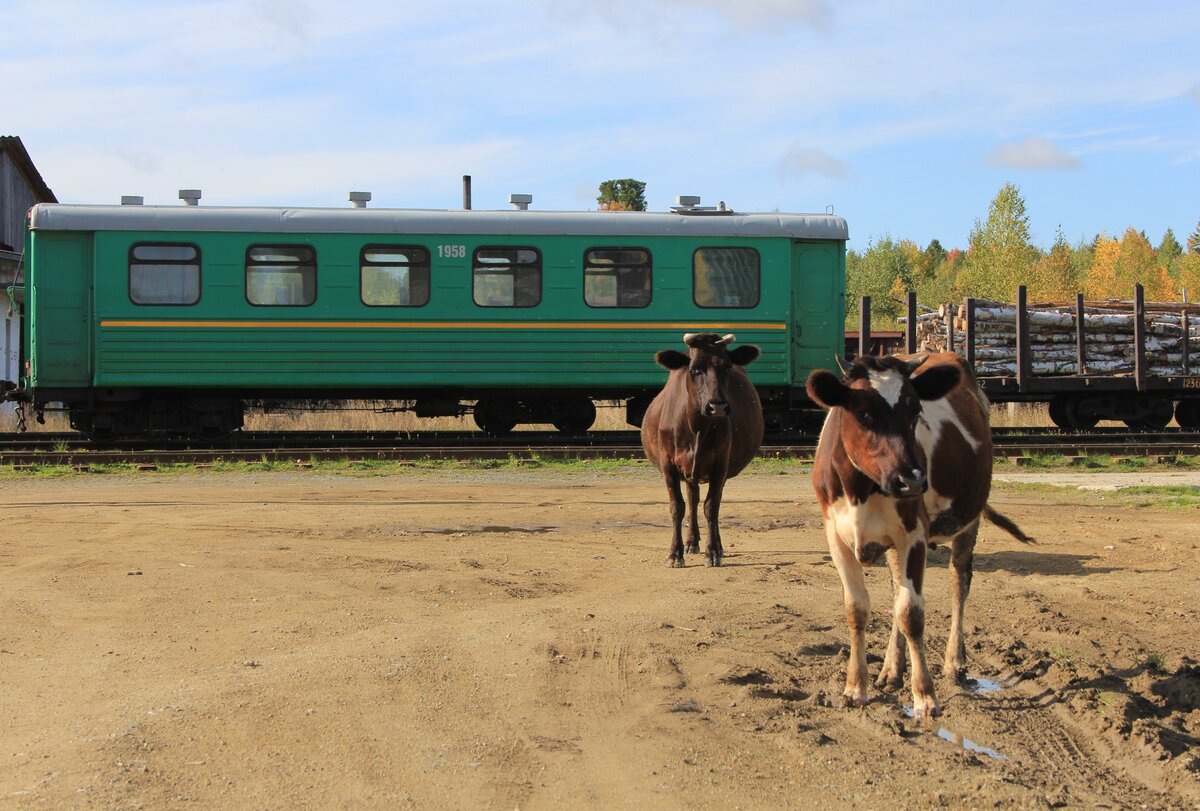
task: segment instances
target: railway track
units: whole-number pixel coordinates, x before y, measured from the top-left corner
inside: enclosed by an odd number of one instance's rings
[[[568,459],[641,458],[642,452],[636,431],[593,432],[579,437],[566,437],[556,432],[518,432],[504,438],[490,438],[476,432],[307,432],[243,432],[212,440],[164,437],[121,441],[90,439],[74,433],[0,434],[0,465],[81,467],[120,464],[152,466],[171,464],[211,465],[226,462],[294,462],[302,465],[317,461],[415,461],[433,459]],[[1200,431],[1173,429],[1158,431],[1132,431],[1120,428],[1102,428],[1073,434],[1057,428],[995,428],[993,432],[996,456],[1007,457],[1042,455],[1177,456],[1200,455]],[[808,458],[815,452],[816,436],[768,438],[761,453],[767,457]]]

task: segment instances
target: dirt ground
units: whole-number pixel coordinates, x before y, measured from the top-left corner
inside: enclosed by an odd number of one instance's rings
[[[972,685],[936,681],[945,716],[925,724],[907,717],[908,695],[875,692],[864,710],[839,707],[848,640],[838,585],[806,474],[747,473],[729,484],[724,510],[726,567],[668,569],[665,493],[652,470],[631,467],[619,472],[519,470],[409,472],[381,477],[294,473],[90,475],[3,481],[0,572],[0,808],[342,807],[559,808],[1068,807],[1193,808],[1200,804],[1197,515],[1177,510],[1120,506],[1111,495],[999,485],[992,501],[1039,540],[1028,547],[985,524],[967,620]],[[927,578],[929,659],[940,663],[947,625],[947,551],[939,549]],[[883,566],[872,570],[871,669],[878,669],[889,621],[889,583]]]

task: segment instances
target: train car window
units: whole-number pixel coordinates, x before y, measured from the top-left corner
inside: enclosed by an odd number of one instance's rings
[[[421,246],[411,246],[370,245],[362,249],[360,257],[360,298],[366,306],[416,307],[425,306],[430,300],[430,252]]]
[[[249,247],[246,257],[246,297],[250,304],[261,306],[309,306],[316,300],[316,253],[312,247],[301,245],[261,245]]]
[[[648,251],[638,248],[597,248],[586,251],[584,259],[584,296],[586,305],[593,307],[641,308],[650,305],[652,292],[651,275],[651,258]]]
[[[200,300],[200,252],[198,247],[191,244],[141,243],[132,246],[129,255],[129,294],[132,302],[141,305],[194,305]]]
[[[760,298],[760,257],[756,249],[733,247],[713,247],[696,249],[693,259],[693,283],[694,301],[697,306],[707,308],[752,308],[758,305]]]
[[[536,249],[520,247],[481,247],[473,253],[473,298],[476,305],[483,307],[533,307],[540,303],[542,295],[542,261],[540,253]]]

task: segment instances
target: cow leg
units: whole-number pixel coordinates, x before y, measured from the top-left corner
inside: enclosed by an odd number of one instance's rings
[[[863,707],[868,701],[868,683],[865,638],[865,632],[870,613],[870,599],[861,565],[853,551],[839,536],[832,522],[826,521],[827,541],[833,561],[841,579],[845,612],[850,631],[851,648],[843,697],[847,706]]]
[[[675,471],[670,470],[665,473],[673,530],[672,540],[668,560],[668,567],[684,567],[684,550],[682,536],[682,525],[685,515],[685,504],[681,490],[679,474]]]
[[[722,565],[723,557],[723,548],[719,528],[719,513],[725,479],[724,471],[714,471],[711,476],[708,490],[706,494],[704,505],[704,511],[707,524],[708,536],[706,551],[706,565],[718,567]]]
[[[699,495],[700,488],[698,482],[686,481],[688,502],[689,529],[686,548],[686,553],[699,554],[700,533],[698,513]]]
[[[966,652],[962,627],[965,604],[971,585],[973,573],[973,555],[979,527],[979,521],[977,518],[972,524],[953,537],[951,548],[951,626],[946,648],[943,669],[943,674],[956,681],[962,681],[966,674]]]
[[[923,536],[911,537],[907,550],[897,550],[897,560],[905,561],[894,603],[894,615],[908,644],[908,652],[911,663],[911,675],[913,699],[913,712],[915,717],[931,717],[940,713],[925,655],[923,637],[925,620],[922,588],[926,562],[926,541]]]
[[[903,684],[903,676],[906,665],[905,640],[900,628],[898,614],[893,613],[888,645],[881,671],[876,681],[876,686],[888,693],[895,693]],[[887,551],[887,559],[892,578],[892,592],[894,603],[902,586],[901,581],[903,572],[896,549],[891,546]]]

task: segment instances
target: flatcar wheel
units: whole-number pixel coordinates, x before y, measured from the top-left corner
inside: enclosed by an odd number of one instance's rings
[[[1070,430],[1074,427],[1071,423],[1068,408],[1069,397],[1062,395],[1057,395],[1049,402],[1048,409],[1049,416],[1054,425],[1065,430]]]
[[[1099,421],[1099,417],[1093,414],[1082,414],[1080,407],[1082,402],[1082,398],[1071,397],[1064,401],[1063,411],[1069,428],[1076,430],[1085,430],[1095,427]]]
[[[1200,398],[1187,398],[1179,401],[1175,409],[1175,418],[1180,427],[1192,429],[1200,428]]]
[[[473,418],[477,426],[481,430],[488,435],[497,437],[506,436],[512,432],[518,421],[515,404],[499,399],[482,399],[476,403],[473,414]]]
[[[574,435],[586,433],[595,422],[597,412],[595,405],[590,398],[583,397],[560,403],[555,410],[555,417],[553,424],[557,430],[565,434]]]
[[[1124,421],[1129,428],[1159,430],[1166,427],[1170,422],[1173,415],[1172,405],[1170,401],[1164,398],[1153,398],[1144,402],[1145,408],[1143,416],[1139,418]]]

